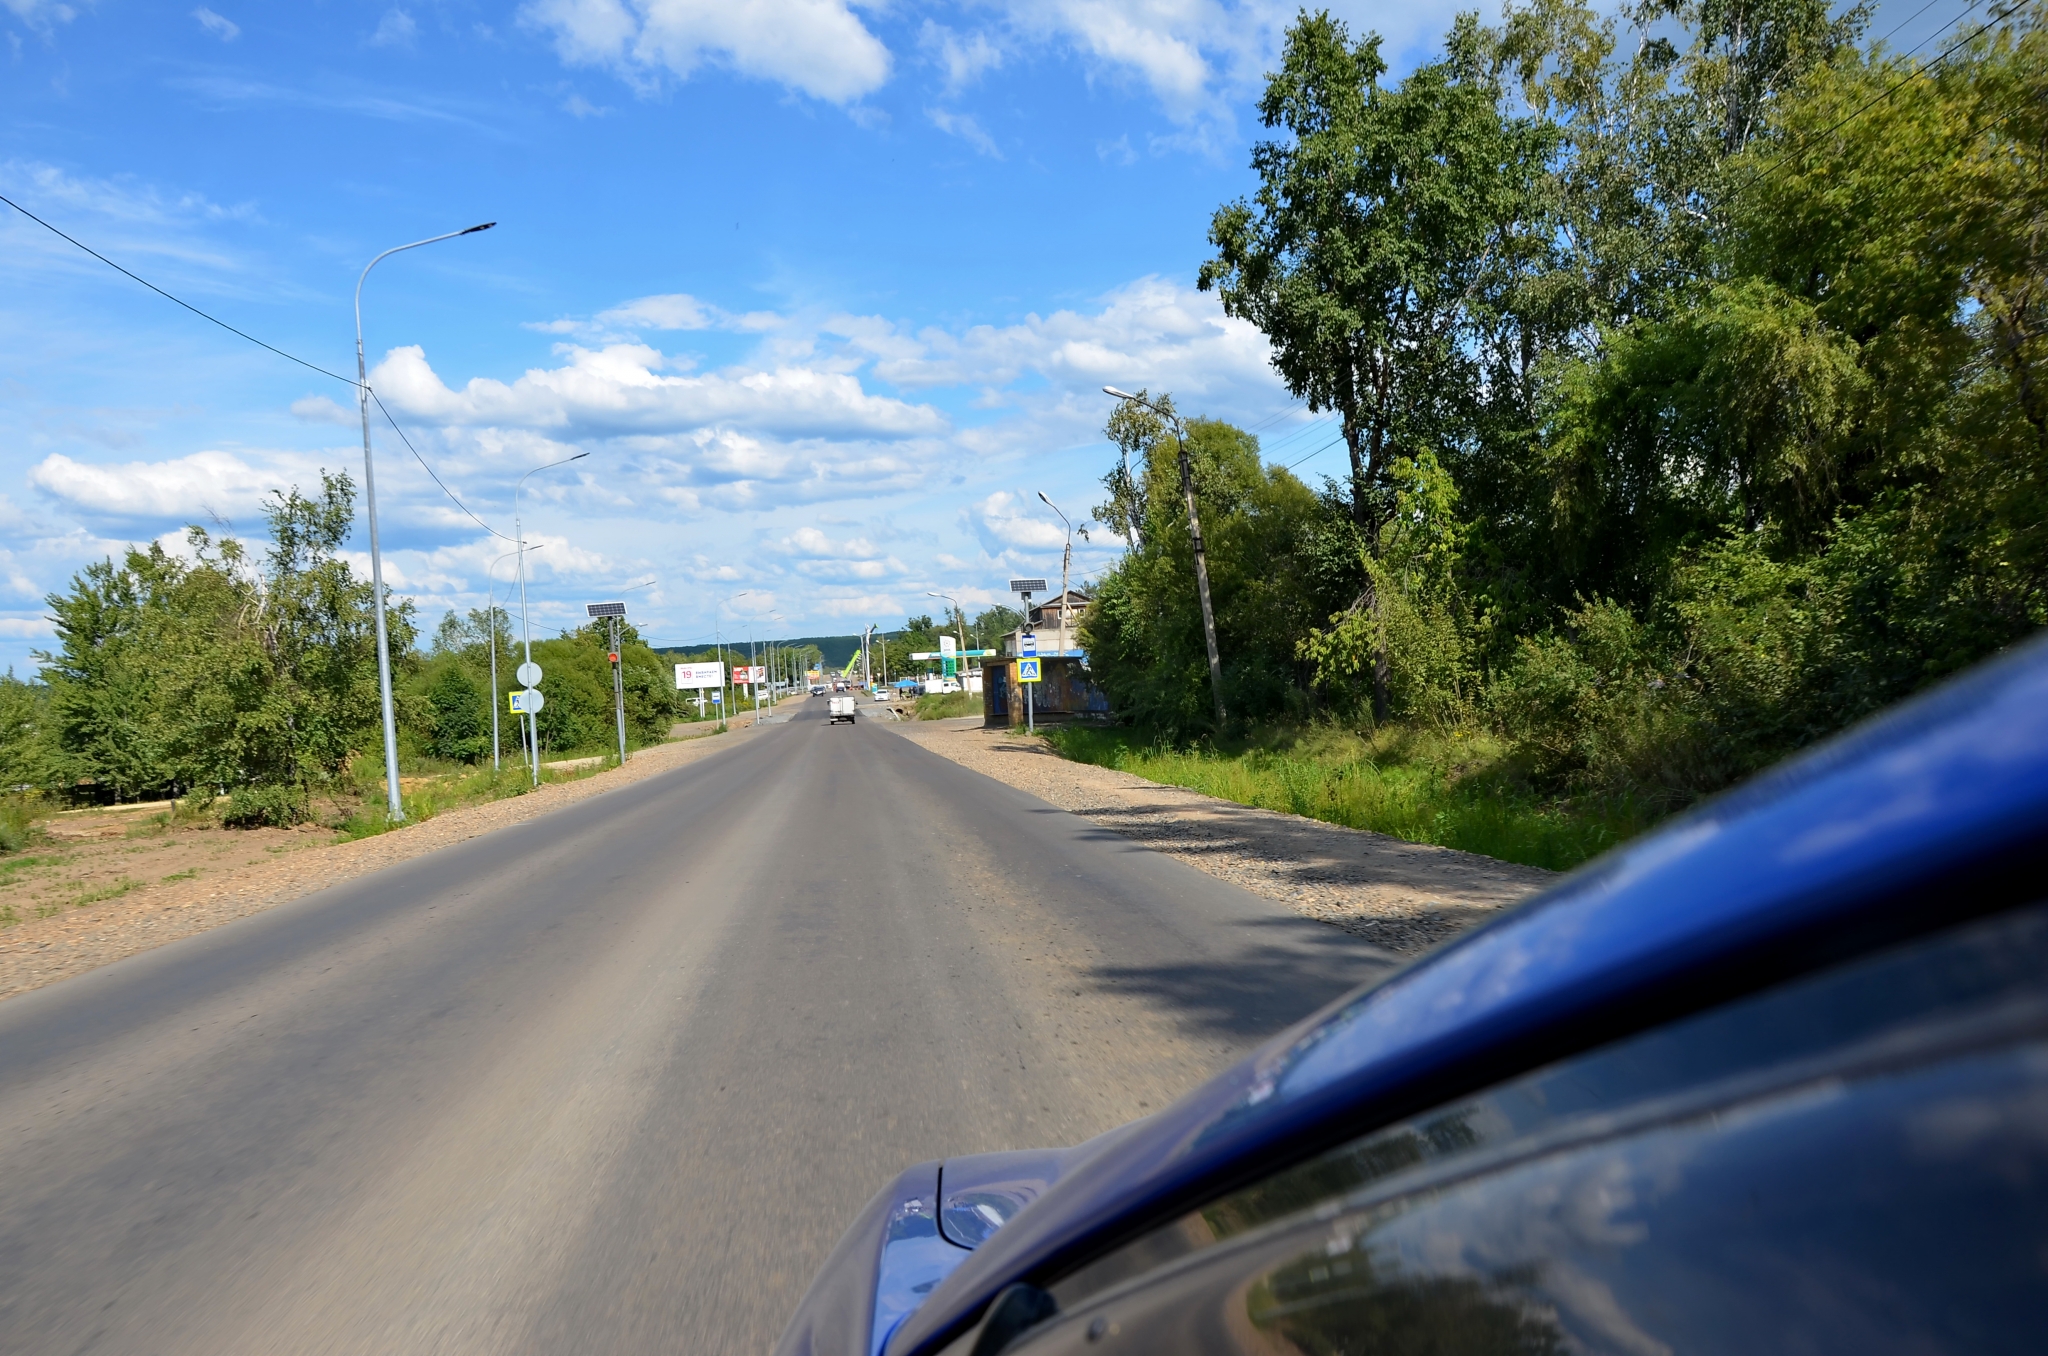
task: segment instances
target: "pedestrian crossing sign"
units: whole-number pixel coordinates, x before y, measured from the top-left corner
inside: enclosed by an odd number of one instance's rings
[[[1036,683],[1041,681],[1041,660],[1035,657],[1028,657],[1018,659],[1018,682],[1023,683]]]

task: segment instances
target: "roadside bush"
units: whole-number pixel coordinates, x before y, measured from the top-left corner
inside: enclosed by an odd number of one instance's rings
[[[302,793],[295,787],[270,784],[239,787],[231,795],[222,816],[223,823],[237,828],[287,827],[306,822],[311,818],[307,803]]]

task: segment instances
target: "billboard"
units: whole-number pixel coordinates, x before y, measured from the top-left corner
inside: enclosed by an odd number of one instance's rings
[[[719,662],[700,662],[696,663],[680,663],[675,665],[677,690],[699,690],[724,686],[724,665]]]
[[[736,665],[733,670],[734,676],[733,681],[737,684],[760,684],[767,682],[767,669],[765,665],[748,666],[744,665]]]

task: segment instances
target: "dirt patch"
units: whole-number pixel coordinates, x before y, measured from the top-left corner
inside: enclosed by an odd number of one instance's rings
[[[1333,924],[1398,954],[1414,955],[1433,946],[1559,879],[1554,873],[1471,854],[1242,805],[1062,757],[1041,739],[988,728],[969,720],[897,725],[894,730],[930,750],[1303,914]]]
[[[21,921],[0,931],[0,998],[23,992],[511,824],[710,755],[748,734],[738,730],[724,739],[696,738],[636,752],[625,766],[515,797],[444,812],[434,818],[370,838],[337,843],[331,830],[170,830],[149,813],[120,812],[62,817],[49,828],[47,841],[19,854],[0,858],[0,908],[12,908]]]

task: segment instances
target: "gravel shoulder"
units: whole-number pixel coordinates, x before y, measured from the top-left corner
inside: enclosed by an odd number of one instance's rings
[[[735,719],[733,731],[719,738],[688,738],[636,751],[624,767],[543,787],[532,793],[445,812],[428,820],[370,838],[323,845],[305,845],[300,831],[216,831],[194,836],[208,841],[193,852],[229,851],[196,877],[133,888],[115,897],[0,930],[0,1000],[270,908],[352,878],[515,824],[714,754],[752,736],[744,721]]]
[[[931,751],[1307,916],[1334,925],[1399,955],[1417,955],[1558,880],[1555,873],[1432,845],[1424,845],[1222,800],[1115,770],[1066,760],[1041,739],[988,729],[974,718],[892,725],[892,730]]]

